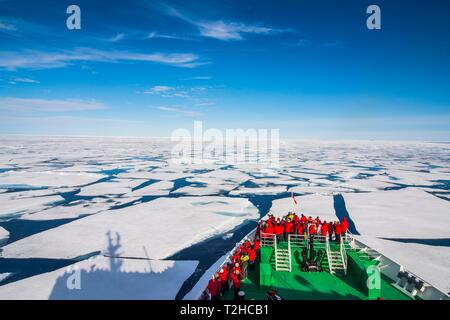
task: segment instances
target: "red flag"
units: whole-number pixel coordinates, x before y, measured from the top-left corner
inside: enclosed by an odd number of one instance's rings
[[[297,204],[297,202],[294,196],[294,194],[292,191],[292,198],[295,204],[296,206]]]

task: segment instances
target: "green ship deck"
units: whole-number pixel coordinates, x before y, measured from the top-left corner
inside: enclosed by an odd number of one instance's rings
[[[330,273],[326,254],[322,264],[323,272],[301,272],[299,254],[303,248],[299,246],[291,249],[291,271],[276,271],[274,253],[268,253],[268,261],[263,268],[270,268],[270,278],[263,281],[265,285],[261,285],[261,264],[261,256],[273,248],[261,248],[261,252],[253,270],[248,269],[247,277],[241,282],[241,290],[245,292],[245,300],[267,300],[266,292],[271,289],[276,289],[278,295],[287,300],[362,300],[382,298],[388,300],[408,300],[413,299],[392,285],[394,281],[381,274],[379,289],[370,292],[367,288],[367,266],[376,265],[377,261],[369,257],[360,250],[352,250],[348,247],[346,252],[348,259],[347,273]],[[233,299],[233,291],[231,288],[222,298],[226,300]],[[278,244],[278,248],[288,247],[286,242],[282,241]],[[337,250],[338,245],[331,243],[332,247]]]

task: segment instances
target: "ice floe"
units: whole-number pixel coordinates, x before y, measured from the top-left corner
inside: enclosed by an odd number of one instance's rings
[[[438,198],[419,189],[413,188],[407,188],[399,190],[374,192],[370,193],[346,194],[344,196],[346,209],[355,223],[359,232],[364,235],[370,235],[380,237],[405,238],[450,238],[450,202]]]
[[[64,199],[59,195],[51,196],[27,197],[19,197],[15,196],[15,193],[4,193],[0,195],[0,221],[15,218],[27,213],[37,212],[43,210],[52,206],[56,203]]]
[[[132,191],[132,189],[142,183],[142,181],[129,179],[111,179],[111,180],[104,182],[94,184],[81,188],[81,191],[77,194],[80,196],[94,196],[115,195],[121,195],[126,194]]]
[[[3,228],[1,226],[0,228],[0,247],[1,247],[7,243],[9,238],[9,232]]]
[[[45,273],[4,285],[0,287],[0,300],[19,299],[44,300],[73,300],[100,299],[141,300],[154,299],[169,300],[174,299],[182,284],[195,270],[198,261],[168,261],[140,259],[127,259],[111,257],[97,256],[51,272]]]
[[[18,171],[13,171],[1,174],[0,175],[0,188],[3,185],[26,185],[42,187],[63,187],[80,186],[92,183],[106,176],[93,173],[76,173],[56,172],[50,171],[40,172]]]
[[[111,231],[119,233],[122,239],[121,256],[130,257],[146,257],[147,252],[151,259],[163,259],[191,245],[211,237],[223,234],[250,219],[255,219],[259,217],[258,211],[247,199],[219,197],[183,197],[181,198],[160,198],[149,202],[138,204],[120,209],[102,212],[25,238],[5,246],[3,253],[5,257],[26,258],[36,257],[57,258],[71,258],[97,251],[106,252],[105,234]]]

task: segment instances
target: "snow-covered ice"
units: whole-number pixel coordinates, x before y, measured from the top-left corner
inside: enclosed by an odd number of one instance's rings
[[[43,258],[72,258],[96,251],[105,252],[106,248],[105,236],[109,231],[119,233],[122,240],[121,256],[130,257],[144,257],[148,256],[153,259],[163,259],[175,253],[184,248],[213,236],[228,232],[248,220],[259,218],[257,210],[248,200],[241,198],[207,197],[185,197],[181,198],[160,198],[149,202],[138,204],[120,209],[102,212],[31,236],[8,245],[3,248],[3,256],[9,258]]]
[[[113,179],[106,182],[97,183],[82,188],[78,195],[83,196],[93,196],[116,195],[121,195],[126,194],[131,192],[133,188],[134,188],[143,182],[138,180],[122,179]]]
[[[18,217],[26,213],[31,213],[40,211],[50,207],[55,203],[63,200],[63,198],[59,196],[50,196],[28,197],[21,197],[15,196],[15,193],[4,193],[0,195],[0,221]]]
[[[1,226],[0,228],[0,247],[1,247],[6,244],[9,238],[9,232],[3,228]]]
[[[99,180],[105,176],[100,174],[92,173],[79,173],[59,172],[47,171],[41,172],[19,171],[10,171],[0,175],[0,187],[7,185],[25,185],[41,187],[68,187],[85,185]]]
[[[38,300],[46,299],[55,300],[73,300],[100,299],[141,300],[156,299],[169,300],[174,299],[184,281],[194,272],[198,261],[179,261],[113,258],[101,256],[97,256],[51,272],[38,275],[2,286],[0,290],[0,300],[7,300],[23,299]],[[74,278],[78,274],[80,278]]]
[[[413,188],[407,188],[401,190],[352,194],[345,194],[344,197],[347,210],[355,223],[359,232],[364,235],[370,235],[378,237],[403,238],[418,238],[422,239],[443,238],[450,238],[450,202],[438,198],[424,191]]]

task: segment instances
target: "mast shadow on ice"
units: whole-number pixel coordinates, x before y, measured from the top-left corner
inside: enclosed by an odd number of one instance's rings
[[[171,273],[171,269],[176,269],[174,265],[167,264],[163,265],[154,264],[150,259],[140,258],[130,259],[120,258],[121,238],[120,233],[108,231],[106,234],[108,243],[106,253],[102,256],[95,256],[89,264],[69,266],[64,274],[58,277],[50,294],[49,299],[54,300],[63,300],[122,299],[154,299],[154,290],[151,290],[151,284],[157,282],[163,273]],[[146,259],[149,265],[140,268]]]

